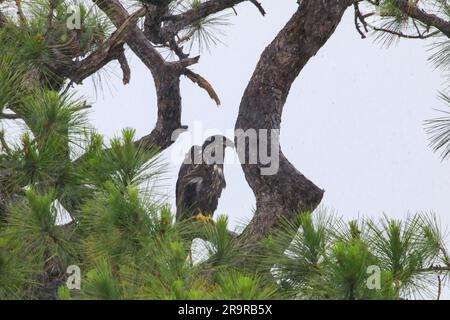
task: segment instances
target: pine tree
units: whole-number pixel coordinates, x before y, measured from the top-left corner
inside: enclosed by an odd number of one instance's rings
[[[228,230],[228,219],[222,215],[215,223],[193,222],[175,223],[168,205],[157,198],[147,186],[164,177],[164,165],[159,153],[171,144],[171,132],[182,127],[179,79],[182,74],[207,92],[216,103],[221,102],[211,83],[188,68],[199,60],[190,56],[193,51],[209,48],[219,41],[217,28],[225,26],[229,15],[220,13],[244,1],[229,0],[155,1],[134,1],[136,11],[130,15],[118,0],[95,1],[92,8],[74,1],[0,1],[0,121],[15,121],[23,127],[17,139],[3,128],[0,135],[0,299],[371,299],[436,298],[448,283],[450,260],[438,219],[432,215],[423,213],[410,216],[403,221],[388,219],[363,219],[347,222],[320,209],[314,211],[322,197],[322,191],[302,175],[283,157],[280,173],[263,179],[250,166],[243,169],[256,195],[266,194],[267,200],[257,203],[255,218],[240,235]],[[433,40],[432,61],[447,74],[449,66],[450,11],[446,0],[420,1],[392,0],[356,2],[302,0],[294,16],[264,53],[243,100],[237,126],[266,127],[262,113],[271,114],[271,119],[281,118],[282,104],[290,86],[307,61],[331,36],[345,11],[352,4],[355,9],[357,29],[364,38],[371,29],[387,45],[402,37]],[[158,123],[150,135],[137,139],[133,129],[124,129],[119,137],[106,141],[88,122],[86,112],[91,107],[70,88],[89,77],[98,74],[107,63],[117,60],[123,72],[124,85],[130,80],[130,71],[124,52],[125,43],[139,56],[157,81]],[[433,146],[446,158],[449,154],[449,118],[445,117],[429,122]],[[284,85],[280,93],[267,92],[259,82],[267,73]],[[70,265],[81,269],[81,288],[71,288],[66,285]],[[66,22],[79,13],[80,28],[71,28]],[[193,238],[202,239],[196,251],[190,244]],[[310,14],[313,24],[304,24],[302,14]],[[263,15],[264,10],[259,2],[249,0]],[[160,47],[171,53],[166,60],[161,54]],[[428,8],[433,8],[437,18],[430,19]],[[287,194],[277,194],[280,183]],[[269,216],[273,220],[261,222],[260,216]],[[311,40],[305,40],[304,32],[311,32]],[[275,111],[271,102],[280,104]]]

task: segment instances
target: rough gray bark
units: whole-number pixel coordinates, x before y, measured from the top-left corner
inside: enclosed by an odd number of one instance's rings
[[[292,84],[302,69],[326,42],[334,32],[345,11],[354,2],[350,0],[329,0],[325,1],[309,0],[302,0],[298,9],[284,28],[275,39],[265,50],[248,85],[241,102],[235,129],[280,129],[281,119],[284,106]],[[280,149],[280,167],[277,174],[264,176],[259,173],[263,164],[242,164],[246,178],[256,197],[256,211],[254,217],[241,236],[256,242],[268,236],[286,219],[292,220],[300,212],[313,210],[320,202],[324,192],[304,176],[289,162]]]

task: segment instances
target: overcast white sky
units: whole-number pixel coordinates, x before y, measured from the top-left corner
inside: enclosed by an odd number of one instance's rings
[[[385,213],[391,217],[404,217],[408,212],[433,211],[441,218],[443,225],[450,225],[450,162],[443,162],[430,150],[422,122],[437,115],[433,108],[443,107],[437,97],[438,90],[442,89],[443,78],[427,61],[429,54],[426,44],[421,41],[409,40],[387,49],[373,42],[373,37],[362,41],[353,26],[353,10],[349,10],[333,37],[303,71],[293,87],[284,110],[281,134],[281,146],[288,158],[304,174],[326,191],[323,205],[348,218],[363,216],[377,217]],[[262,52],[296,9],[295,1],[278,1],[262,0],[268,14],[264,19],[250,3],[237,6],[238,16],[232,18],[233,25],[226,28],[225,45],[220,45],[202,54],[201,63],[194,68],[212,83],[222,100],[222,106],[218,109],[206,93],[186,79],[182,80],[183,112],[183,123],[194,128],[194,123],[200,121],[204,129],[218,129],[222,131],[233,129],[241,97]],[[119,70],[108,82],[110,88],[95,96],[92,81],[87,80],[81,91],[95,106],[91,115],[93,123],[107,137],[117,135],[123,127],[135,127],[139,136],[149,133],[156,120],[155,89],[149,72],[131,52],[132,79],[130,85],[122,87]],[[232,226],[251,219],[255,199],[246,183],[239,165],[228,165],[225,169],[228,188],[224,191],[216,214],[229,214]],[[176,177],[182,158],[171,161],[166,190],[173,203]],[[171,157],[171,148],[165,152],[169,161]],[[185,144],[183,153],[191,146]]]

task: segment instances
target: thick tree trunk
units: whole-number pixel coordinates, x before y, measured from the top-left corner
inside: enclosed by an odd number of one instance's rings
[[[158,102],[158,115],[156,124],[151,133],[143,137],[137,141],[137,144],[145,148],[150,148],[157,145],[162,151],[175,142],[171,137],[174,132],[182,127],[181,122],[182,102],[180,90],[180,82],[179,75],[172,72],[161,72],[156,76],[154,76]]]
[[[307,63],[327,41],[334,32],[345,11],[354,2],[351,0],[302,0],[296,12],[284,28],[265,50],[248,85],[240,105],[239,115],[235,126],[235,130],[262,129],[280,129],[283,108],[292,84]],[[294,220],[298,213],[314,210],[323,198],[323,191],[298,171],[286,158],[280,148],[279,153],[279,171],[273,175],[261,175],[261,169],[265,167],[258,158],[258,164],[242,164],[245,176],[256,197],[256,211],[254,217],[241,236],[247,241],[253,241],[257,243],[272,233],[284,219]],[[245,150],[248,157],[248,142]],[[258,145],[262,142],[258,136]]]

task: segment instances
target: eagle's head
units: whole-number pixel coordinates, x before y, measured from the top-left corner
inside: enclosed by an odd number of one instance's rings
[[[208,164],[224,164],[225,150],[228,147],[234,148],[234,144],[231,140],[224,136],[220,135],[215,135],[207,138],[204,142],[202,146],[203,160]]]

